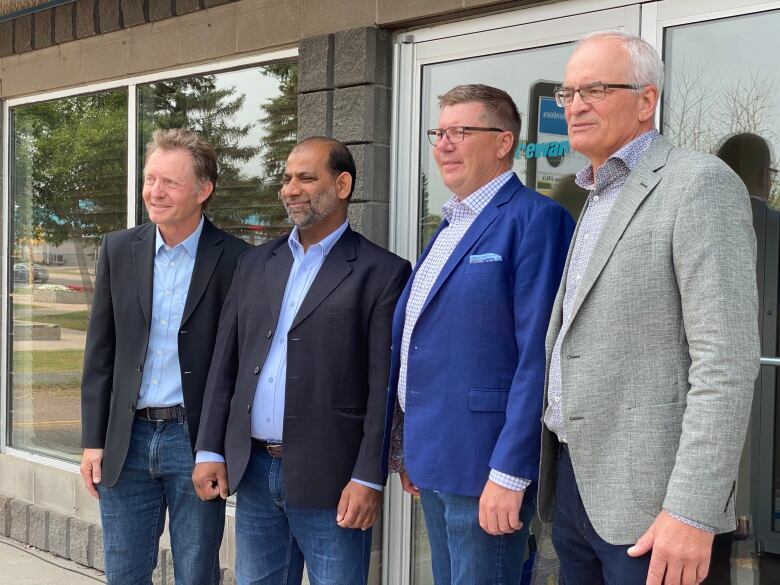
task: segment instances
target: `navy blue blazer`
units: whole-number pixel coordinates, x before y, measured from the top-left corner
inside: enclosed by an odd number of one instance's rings
[[[491,469],[536,481],[538,472],[545,369],[545,337],[552,305],[558,288],[575,223],[564,207],[526,187],[514,175],[476,218],[444,266],[430,292],[412,334],[409,352],[403,437],[405,466],[411,481],[419,487],[460,495],[480,496]],[[426,248],[400,298],[394,314],[391,374],[387,406],[383,465],[387,465],[390,433],[396,400],[402,333],[412,280],[442,229],[448,224],[444,221]]]

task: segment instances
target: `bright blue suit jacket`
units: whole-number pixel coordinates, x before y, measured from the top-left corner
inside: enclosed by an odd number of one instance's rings
[[[404,462],[411,481],[419,487],[460,495],[480,496],[491,468],[536,482],[538,474],[545,368],[545,336],[552,306],[562,273],[575,223],[566,208],[526,187],[514,175],[476,218],[444,266],[430,292],[412,334],[409,352],[404,423]],[[439,233],[447,224],[446,219],[425,249],[398,302],[393,319],[392,362],[386,418],[384,463],[386,467],[390,433],[397,392],[401,344],[406,308],[413,279]],[[482,261],[474,256],[489,254],[493,261]]]

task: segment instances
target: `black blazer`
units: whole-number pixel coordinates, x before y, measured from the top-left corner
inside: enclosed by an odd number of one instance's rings
[[[331,250],[300,307],[289,331],[283,432],[285,488],[292,506],[327,508],[336,507],[342,490],[352,477],[382,485],[386,478],[380,467],[390,356],[391,322],[395,305],[411,270],[408,262],[381,248],[348,228]],[[225,455],[231,493],[238,487],[251,453],[251,413],[256,387],[274,332],[293,259],[286,236],[255,248],[241,258],[221,316],[214,357],[208,379],[197,448]]]
[[[125,460],[144,366],[151,323],[155,236],[155,224],[148,223],[141,226],[108,234],[104,238],[100,254],[86,343],[81,391],[82,415],[82,448],[104,448],[102,483],[110,488],[117,482]],[[218,229],[205,219],[179,332],[178,348],[184,399],[191,441],[194,446],[199,424],[204,387],[213,350],[221,307],[229,289],[237,259],[250,245]]]

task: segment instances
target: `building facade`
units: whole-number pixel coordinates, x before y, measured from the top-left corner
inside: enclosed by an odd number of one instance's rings
[[[82,487],[78,472],[80,423],[79,381],[94,276],[96,248],[103,234],[146,221],[139,190],[144,145],[156,127],[188,126],[204,133],[217,147],[223,174],[207,214],[222,227],[256,245],[287,231],[277,196],[281,170],[291,144],[306,136],[329,135],[348,143],[358,164],[358,181],[349,212],[353,228],[413,261],[440,221],[440,208],[448,195],[438,176],[424,130],[437,125],[436,96],[458,83],[485,83],[507,89],[520,107],[523,125],[514,169],[525,183],[565,204],[576,217],[585,199],[571,181],[585,159],[568,147],[565,121],[551,97],[575,41],[590,32],[614,27],[641,35],[661,52],[668,73],[657,124],[674,143],[722,156],[743,178],[752,197],[759,252],[757,279],[761,301],[762,367],[756,386],[751,425],[741,464],[738,497],[739,529],[722,569],[736,583],[777,582],[780,541],[780,401],[777,393],[780,232],[780,183],[776,170],[780,151],[780,76],[776,63],[780,50],[780,1],[736,0],[565,0],[553,1],[411,0],[10,0],[0,3],[0,70],[2,211],[0,217],[2,240],[0,367],[0,525],[5,534],[99,569],[102,562],[97,504]],[[383,522],[375,531],[371,583],[424,585],[432,582],[425,533],[418,505],[392,477],[386,492]],[[536,583],[555,583],[557,566],[543,527],[537,527]],[[222,565],[233,566],[232,509],[229,505]],[[157,572],[158,580],[170,579],[170,562],[165,552]]]

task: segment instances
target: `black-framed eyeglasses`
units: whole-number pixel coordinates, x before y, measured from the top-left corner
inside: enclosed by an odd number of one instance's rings
[[[556,88],[554,95],[556,103],[559,107],[569,107],[573,102],[575,93],[579,93],[581,100],[585,103],[595,103],[604,100],[608,94],[608,90],[617,89],[639,90],[647,85],[625,84],[615,84],[597,82],[585,85],[577,89],[562,87]]]
[[[468,132],[504,132],[502,128],[490,127],[460,126],[454,126],[443,129],[431,129],[426,131],[427,137],[431,145],[436,146],[444,135],[448,141],[452,144],[462,143]]]

